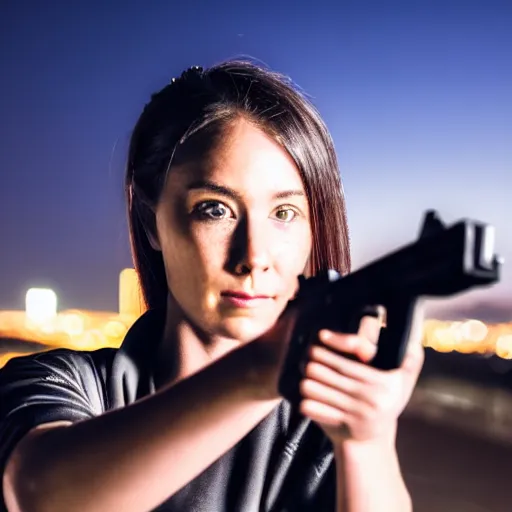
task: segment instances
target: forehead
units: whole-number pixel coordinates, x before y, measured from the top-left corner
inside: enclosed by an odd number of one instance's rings
[[[212,149],[206,157],[192,165],[185,165],[176,172],[171,172],[169,178],[185,185],[198,180],[210,180],[234,189],[242,195],[248,196],[271,195],[284,190],[303,190],[303,183],[295,163],[288,153],[270,136],[249,122],[240,120],[228,129],[220,139],[216,147]]]

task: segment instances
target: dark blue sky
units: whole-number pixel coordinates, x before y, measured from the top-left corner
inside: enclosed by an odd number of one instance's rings
[[[4,0],[0,5],[0,241],[0,309],[22,308],[26,288],[36,285],[51,286],[58,292],[62,307],[117,308],[117,282],[119,270],[130,265],[122,190],[123,168],[129,133],[148,96],[189,65],[209,65],[229,57],[249,55],[292,77],[309,94],[326,119],[338,149],[348,203],[355,267],[416,236],[423,209],[438,207],[449,221],[468,215],[496,224],[499,251],[512,261],[512,200],[512,4],[511,0],[451,1],[301,1],[217,2],[132,1],[86,2]],[[512,272],[505,272],[505,282],[484,296],[512,304]]]

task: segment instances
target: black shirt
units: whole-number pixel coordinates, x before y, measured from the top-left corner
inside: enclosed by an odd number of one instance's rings
[[[32,428],[43,423],[64,420],[74,422],[88,419],[130,404],[139,399],[155,392],[152,370],[157,346],[163,327],[164,313],[151,311],[143,315],[130,329],[120,349],[107,348],[88,352],[59,349],[10,360],[0,372],[0,475],[17,442]],[[266,512],[335,511],[335,471],[331,444],[319,427],[292,410],[287,402],[283,401],[244,438],[197,477],[155,510],[159,512]],[[0,510],[6,511],[4,500],[0,499]]]

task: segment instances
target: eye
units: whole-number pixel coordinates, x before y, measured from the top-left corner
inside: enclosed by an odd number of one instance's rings
[[[276,210],[275,214],[278,221],[287,223],[293,221],[297,215],[297,214],[296,210],[290,207],[280,207],[280,208]]]
[[[212,201],[204,201],[196,205],[193,210],[193,214],[200,219],[211,220],[221,220],[230,217],[231,211],[226,205],[218,201]]]

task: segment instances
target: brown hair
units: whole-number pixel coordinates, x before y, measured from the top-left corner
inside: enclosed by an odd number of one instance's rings
[[[151,309],[165,307],[168,291],[162,255],[151,247],[147,233],[155,229],[154,209],[159,199],[166,177],[172,166],[199,158],[212,143],[212,139],[222,133],[224,127],[238,117],[243,116],[271,135],[293,158],[301,175],[310,204],[313,240],[308,273],[313,275],[322,270],[335,269],[345,275],[350,269],[350,254],[345,202],[333,141],[317,110],[287,78],[253,63],[244,61],[228,61],[205,70],[195,67],[188,70],[152,97],[142,112],[131,137],[125,182],[128,205],[129,227],[134,265],[138,273],[146,306]]]

